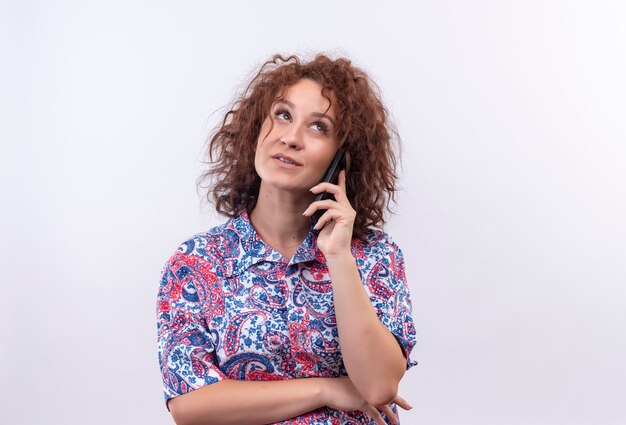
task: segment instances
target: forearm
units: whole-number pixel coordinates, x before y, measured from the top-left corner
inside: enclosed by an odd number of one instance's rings
[[[324,406],[323,391],[323,378],[307,378],[276,381],[247,381],[225,380],[194,390],[170,400],[169,407],[175,422],[179,425],[225,425],[229,424],[242,425],[253,425],[273,423],[295,417]]]
[[[349,376],[355,386],[372,405],[386,404],[394,398],[397,391],[398,384],[406,369],[406,360],[396,339],[380,321],[372,305],[359,275],[355,259],[349,254],[326,259],[332,282],[337,326],[343,361]]]

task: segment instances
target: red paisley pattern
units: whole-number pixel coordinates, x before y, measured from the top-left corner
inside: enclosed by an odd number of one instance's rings
[[[157,300],[158,350],[165,400],[223,379],[262,381],[315,377],[337,377],[346,375],[338,340],[332,295],[332,284],[324,256],[317,247],[315,233],[311,232],[289,261],[259,238],[251,224],[247,213],[243,212],[222,225],[196,235],[182,244],[163,267]],[[407,357],[407,369],[417,363],[408,358],[415,343],[415,332],[402,252],[386,233],[372,229],[365,243],[354,238],[351,249],[367,292],[380,320],[396,337]],[[374,424],[363,412],[344,412],[326,408],[320,408],[301,416],[284,421],[279,424]]]

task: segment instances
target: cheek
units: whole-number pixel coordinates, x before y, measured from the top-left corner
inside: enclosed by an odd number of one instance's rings
[[[262,161],[265,155],[264,154],[264,147],[262,144],[261,139],[259,139],[256,146],[254,156],[254,166],[256,171],[258,175],[262,174],[260,173],[262,166]]]
[[[255,148],[255,155],[258,156],[259,151],[263,151],[265,143],[269,140],[269,136],[270,124],[268,119],[266,119],[263,124],[259,132],[259,136],[257,138]]]
[[[334,149],[330,149],[325,145],[315,156],[316,159],[315,162],[316,175],[319,174],[319,179],[321,179],[332,161],[334,157],[336,150]]]
[[[258,138],[259,142],[264,139],[268,138],[269,134],[273,128],[271,119],[268,117],[266,117],[262,124],[261,128],[259,132],[259,136]]]

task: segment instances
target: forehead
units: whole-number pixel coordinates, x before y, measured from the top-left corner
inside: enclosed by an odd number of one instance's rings
[[[325,112],[329,115],[334,115],[335,111],[334,105],[336,101],[333,91],[328,90],[323,97],[322,92],[323,86],[315,81],[305,78],[298,81],[284,90],[282,96],[278,96],[277,100],[284,99],[295,105],[296,109],[301,109],[306,112],[314,112],[323,113]],[[330,104],[330,109],[326,111],[329,106]]]

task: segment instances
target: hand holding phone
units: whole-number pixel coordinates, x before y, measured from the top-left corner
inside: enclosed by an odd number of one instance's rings
[[[344,151],[343,147],[340,147],[323,177],[320,183],[325,182],[329,182],[333,184],[338,184],[338,177],[339,173],[344,167]],[[316,225],[319,219],[326,211],[326,209],[319,209],[311,216],[312,228]],[[315,197],[314,202],[317,201],[334,198],[333,195],[327,192],[322,192]]]

